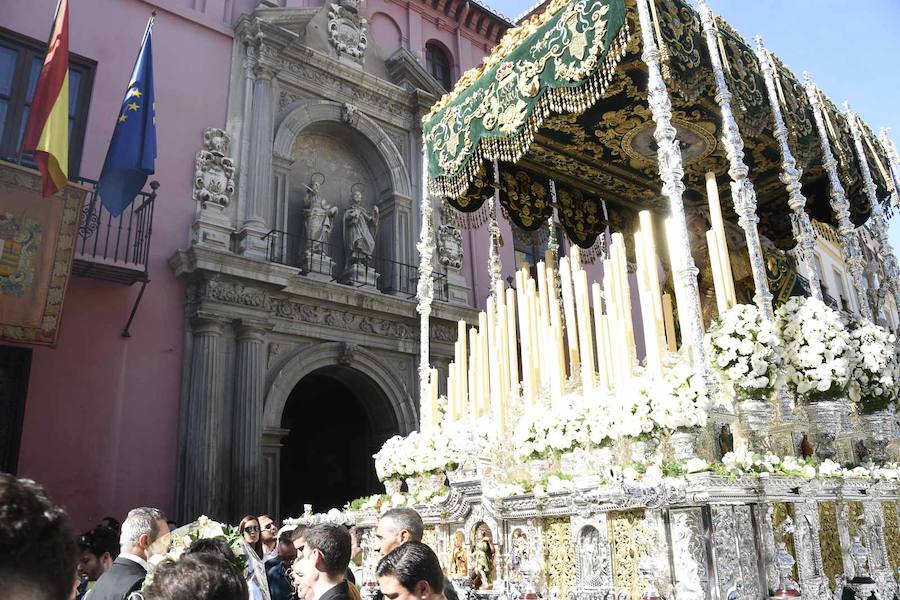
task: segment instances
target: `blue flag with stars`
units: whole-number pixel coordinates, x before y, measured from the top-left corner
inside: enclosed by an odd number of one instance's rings
[[[103,206],[114,216],[119,216],[143,188],[149,175],[154,173],[157,150],[152,59],[152,34],[153,17],[151,17],[118,116],[98,184],[98,192]]]

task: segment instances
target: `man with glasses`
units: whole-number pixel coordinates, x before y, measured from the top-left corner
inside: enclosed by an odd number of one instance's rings
[[[261,530],[262,558],[264,563],[274,558],[278,558],[278,528],[271,517],[268,515],[262,515],[258,517]]]
[[[80,536],[77,541],[81,553],[77,567],[77,572],[81,582],[76,598],[83,598],[92,585],[107,571],[111,568],[113,561],[119,556],[119,546],[118,533],[107,527],[99,526]]]
[[[164,553],[168,550],[169,536],[168,524],[164,515],[159,509],[144,507],[131,510],[122,526],[119,542],[121,552],[112,565],[97,581],[86,597],[87,600],[120,600],[133,591],[139,590],[148,570],[148,560],[152,555]]]
[[[265,565],[271,600],[292,600],[296,599],[295,591],[290,578],[291,567],[297,555],[292,539],[292,530],[282,531],[277,542],[277,555],[272,559],[266,562]]]

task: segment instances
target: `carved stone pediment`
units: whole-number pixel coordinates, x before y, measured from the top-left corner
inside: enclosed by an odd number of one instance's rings
[[[225,207],[229,204],[231,197],[234,192],[234,161],[229,157],[231,138],[223,129],[211,128],[204,132],[203,148],[196,154],[193,193],[193,198],[201,203],[204,207],[209,204]]]
[[[400,48],[389,57],[385,62],[388,72],[391,81],[402,88],[409,90],[419,89],[428,92],[436,99],[447,93],[438,82],[428,74],[411,52],[405,48]]]
[[[441,264],[456,269],[460,269],[463,259],[463,249],[461,232],[454,226],[443,224],[438,228],[438,254]]]

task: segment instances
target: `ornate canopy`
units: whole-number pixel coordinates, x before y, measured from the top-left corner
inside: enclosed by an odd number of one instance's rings
[[[517,226],[527,230],[538,229],[552,213],[549,180],[556,182],[556,211],[571,241],[588,248],[606,225],[600,199],[607,202],[610,216],[645,208],[667,213],[667,204],[661,195],[652,120],[647,99],[647,69],[641,59],[639,24],[634,0],[552,0],[546,11],[509,32],[481,66],[464,74],[452,92],[442,98],[424,119],[431,191],[446,198],[454,208],[466,212],[477,210],[493,191],[493,159],[499,160],[501,204]],[[706,205],[704,172],[715,171],[727,197],[728,161],[721,143],[721,115],[715,99],[716,87],[697,12],[682,0],[655,0],[655,27],[685,166],[685,205],[689,211]],[[760,232],[783,250],[794,247],[785,188],[779,177],[782,165],[762,73],[750,44],[720,19],[717,32],[736,119],[745,143],[745,158],[757,195]],[[818,221],[834,224],[828,185],[812,110],[803,84],[774,56],[780,105],[789,130],[791,149],[804,173],[801,180],[809,214]],[[862,225],[870,214],[846,116],[822,94],[826,124],[842,183],[851,204],[852,224]],[[880,198],[886,201],[892,189],[887,153],[873,133],[864,125],[865,153]],[[738,220],[729,202],[722,204],[726,220]]]

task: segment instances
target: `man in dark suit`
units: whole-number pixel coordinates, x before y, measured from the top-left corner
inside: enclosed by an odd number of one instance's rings
[[[292,568],[292,580],[300,595],[306,600],[349,600],[349,589],[345,576],[350,559],[351,549],[350,535],[346,527],[328,524],[320,524],[305,529],[300,538],[294,540],[294,546],[297,550],[297,555]]]
[[[279,535],[277,546],[277,555],[265,563],[266,572],[270,594],[272,600],[295,600],[294,589],[289,580],[291,567],[297,555],[292,539],[292,530],[286,530]]]
[[[380,544],[380,554],[384,557],[399,547],[411,541],[421,542],[424,534],[424,523],[418,512],[411,508],[393,508],[385,512],[380,518],[376,526],[375,535]],[[447,600],[458,600],[458,596],[452,582],[444,576],[443,593]],[[380,591],[376,600],[381,600]]]
[[[165,552],[167,548],[169,530],[165,516],[158,509],[143,507],[131,510],[121,528],[120,543],[121,552],[112,565],[97,581],[86,597],[87,600],[121,600],[132,591],[139,590],[148,571],[148,560],[152,554]]]

